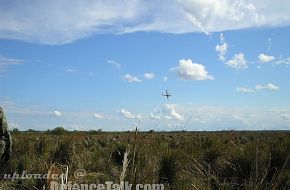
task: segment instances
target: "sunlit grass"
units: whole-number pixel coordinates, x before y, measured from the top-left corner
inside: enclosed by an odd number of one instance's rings
[[[236,132],[232,131],[216,132],[144,132],[140,133],[128,132],[68,132],[57,129],[57,132],[18,132],[13,135],[13,155],[8,165],[1,169],[1,173],[11,173],[16,172],[20,174],[24,171],[28,173],[47,173],[52,164],[69,165],[69,180],[74,181],[74,171],[78,169],[84,169],[87,174],[82,182],[102,183],[109,181],[119,182],[121,176],[126,181],[133,183],[164,183],[167,189],[290,189],[290,167],[289,163],[290,147],[290,137],[289,132]],[[47,180],[38,180],[32,179],[11,181],[3,179],[0,183],[1,189],[41,189],[47,184]],[[126,157],[126,172],[124,173],[123,159],[126,151],[130,152]]]

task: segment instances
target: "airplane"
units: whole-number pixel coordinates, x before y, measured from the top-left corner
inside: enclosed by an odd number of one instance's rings
[[[165,93],[161,93],[163,94],[161,95],[166,97],[169,102],[170,98],[169,100],[170,96],[172,96],[173,95],[169,94],[168,90],[166,88],[166,93],[164,94]]]

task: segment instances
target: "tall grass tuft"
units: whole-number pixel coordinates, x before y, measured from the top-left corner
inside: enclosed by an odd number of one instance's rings
[[[158,182],[161,183],[168,183],[171,190],[172,188],[173,190],[177,175],[177,171],[178,157],[176,153],[174,152],[169,152],[161,159],[160,163],[159,174],[159,178]]]
[[[68,141],[60,141],[54,153],[53,152],[52,163],[57,163],[63,165],[70,165],[70,164],[72,160],[72,143]]]

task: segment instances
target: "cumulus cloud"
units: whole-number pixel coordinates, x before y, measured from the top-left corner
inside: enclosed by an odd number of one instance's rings
[[[153,73],[145,73],[144,76],[145,79],[150,80],[155,78],[155,74]]]
[[[12,1],[1,1],[0,6],[0,38],[5,39],[15,39],[45,44],[62,44],[96,34],[107,33],[124,33],[140,31],[149,31],[175,33],[202,32],[213,32],[267,26],[288,26],[290,23],[290,2],[286,0],[273,1],[273,0],[211,0],[177,0],[173,1],[161,0],[152,1],[134,0],[122,0],[92,1],[88,0],[76,1],[62,0],[64,1],[52,0],[34,1],[30,0],[22,1],[10,0]]]
[[[258,57],[260,62],[264,63],[273,61],[275,58],[276,57],[264,54],[260,54]]]
[[[179,61],[179,66],[176,68],[171,69],[175,71],[176,71],[179,78],[180,78],[184,80],[212,80],[215,78],[208,74],[208,73],[203,65],[198,63],[193,63],[191,59],[186,60],[184,59],[180,60]]]
[[[124,78],[122,79],[128,82],[142,82],[142,80],[135,76],[129,75],[131,74],[127,74],[125,75],[121,78]]]
[[[236,90],[237,92],[246,93],[250,93],[255,92],[255,90],[250,88],[241,87],[237,87]]]
[[[129,119],[141,119],[141,115],[137,114],[134,114],[129,111],[125,109],[122,109],[117,112],[122,115],[124,118]]]
[[[218,53],[219,60],[223,62],[225,61],[225,56],[227,52],[228,48],[228,44],[225,41],[225,39],[222,32],[220,35],[220,44],[216,45],[215,49]]]
[[[227,65],[232,68],[240,70],[238,69],[246,69],[248,67],[247,62],[245,58],[243,53],[238,53],[240,54],[235,54],[233,58],[225,63]]]
[[[271,83],[269,83],[265,85],[257,84],[255,88],[257,90],[261,90],[266,89],[275,91],[280,89],[279,88],[279,87]]]
[[[59,111],[55,110],[53,113],[53,114],[55,117],[59,117],[63,115],[64,114]]]
[[[184,116],[183,116],[176,111],[176,105],[174,104],[165,104],[163,108],[163,113],[165,118],[172,119],[180,121],[183,121],[184,120]]]
[[[178,105],[174,104],[165,104],[161,107],[163,108],[155,109],[154,108],[154,112],[150,113],[149,118],[152,120],[159,120],[163,119],[170,120],[182,121],[184,120],[184,116],[179,113],[178,113],[177,109]]]
[[[12,58],[8,58],[4,56],[0,55],[0,72],[2,72],[6,70],[7,68],[8,67],[12,65],[17,65],[23,63],[23,60],[14,59]]]

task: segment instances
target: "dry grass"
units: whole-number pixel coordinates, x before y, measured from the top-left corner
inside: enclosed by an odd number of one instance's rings
[[[64,164],[70,167],[69,180],[75,180],[73,175],[75,170],[83,169],[88,173],[81,182],[97,183],[128,181],[134,184],[139,183],[164,183],[166,189],[258,189],[290,189],[290,166],[289,161],[290,153],[290,137],[289,132],[235,132],[231,131],[217,132],[140,132],[136,131],[132,132],[113,133],[99,132],[75,132],[56,134],[36,132],[13,134],[13,155],[9,164],[0,168],[2,173],[11,173],[16,172],[20,174],[24,171],[28,173],[46,173],[51,164]],[[41,189],[46,184],[46,180],[19,180],[11,181],[2,179],[0,183],[0,189]]]

